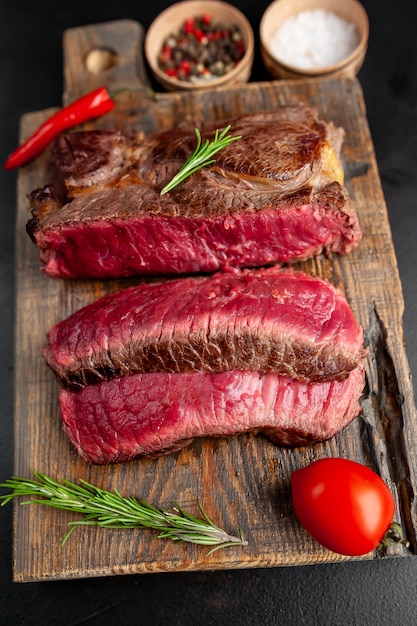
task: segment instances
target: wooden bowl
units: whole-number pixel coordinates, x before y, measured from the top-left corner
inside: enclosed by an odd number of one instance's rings
[[[254,54],[254,38],[253,31],[246,17],[235,7],[219,0],[183,0],[167,8],[153,21],[146,34],[144,47],[146,60],[156,80],[168,91],[189,90],[201,90],[236,83],[248,82],[251,72]],[[192,82],[168,76],[158,67],[158,58],[164,39],[172,33],[177,32],[187,18],[200,16],[207,14],[215,20],[231,26],[236,24],[241,31],[245,48],[244,56],[235,67],[221,77]]]
[[[267,71],[275,78],[296,79],[314,77],[355,76],[362,65],[366,54],[369,34],[369,23],[365,8],[356,0],[276,0],[269,5],[262,17],[260,25],[260,46],[262,58]],[[305,69],[289,64],[278,58],[271,52],[271,40],[276,31],[285,20],[302,12],[320,9],[333,14],[346,21],[355,25],[358,37],[358,43],[350,54],[335,64],[313,69]]]

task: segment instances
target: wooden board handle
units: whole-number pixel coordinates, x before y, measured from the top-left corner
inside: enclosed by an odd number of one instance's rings
[[[64,85],[63,104],[65,105],[86,93],[104,85],[110,88],[117,88],[131,86],[149,85],[149,80],[145,68],[143,53],[144,29],[141,24],[133,20],[125,19],[98,24],[67,29],[63,36],[64,74]]]

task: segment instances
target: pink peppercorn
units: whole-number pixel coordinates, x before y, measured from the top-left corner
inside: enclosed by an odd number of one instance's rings
[[[184,25],[184,29],[186,33],[193,33],[195,29],[195,22],[193,18],[189,18],[185,20]]]

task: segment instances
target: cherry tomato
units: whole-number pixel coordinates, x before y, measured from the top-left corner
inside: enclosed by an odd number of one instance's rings
[[[395,508],[393,496],[385,483],[374,471],[359,463],[350,460],[338,458],[327,458],[316,461],[292,474],[291,479],[293,506],[298,519],[307,532],[323,546],[339,554],[357,556],[365,554],[376,548],[383,538],[393,519]]]

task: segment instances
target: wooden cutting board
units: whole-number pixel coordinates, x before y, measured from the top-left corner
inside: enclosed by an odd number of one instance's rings
[[[169,128],[182,120],[220,119],[236,114],[271,109],[287,104],[308,103],[316,106],[322,118],[344,127],[347,133],[342,155],[348,189],[356,204],[364,236],[358,250],[346,257],[322,258],[299,265],[302,269],[328,278],[344,291],[365,332],[370,349],[366,367],[367,385],[363,400],[363,414],[334,439],[320,445],[292,450],[279,448],[260,436],[240,436],[228,439],[197,441],[185,450],[155,460],[145,459],[108,467],[90,466],[81,460],[62,432],[58,410],[56,381],[39,354],[49,327],[82,306],[133,281],[63,281],[50,279],[40,274],[38,253],[26,233],[27,193],[46,182],[47,153],[19,171],[16,261],[15,417],[15,474],[29,477],[31,469],[75,481],[80,477],[101,487],[147,499],[156,506],[169,509],[175,502],[198,514],[197,498],[213,521],[234,534],[240,524],[249,546],[222,549],[209,556],[205,547],[152,539],[152,531],[105,530],[90,527],[77,530],[63,547],[61,543],[72,515],[45,507],[14,505],[14,581],[28,581],[167,571],[268,567],[320,563],[348,559],[321,548],[301,529],[292,510],[289,483],[290,472],[317,458],[339,456],[357,460],[380,472],[392,490],[397,503],[397,516],[414,553],[416,548],[416,522],[415,511],[417,422],[409,369],[404,349],[402,324],[403,298],[389,224],[360,85],[355,79],[331,79],[322,81],[253,83],[200,93],[152,93],[146,86],[142,60],[143,30],[138,23],[127,20],[67,30],[64,37],[65,103],[102,84],[114,87],[135,86],[139,89],[119,94],[115,111],[85,127],[119,127],[124,130]],[[110,48],[117,56],[114,67],[94,73],[85,70],[85,60],[92,49]],[[22,140],[53,112],[49,110],[25,115],[20,123]],[[396,548],[391,554],[408,555],[406,548]]]

